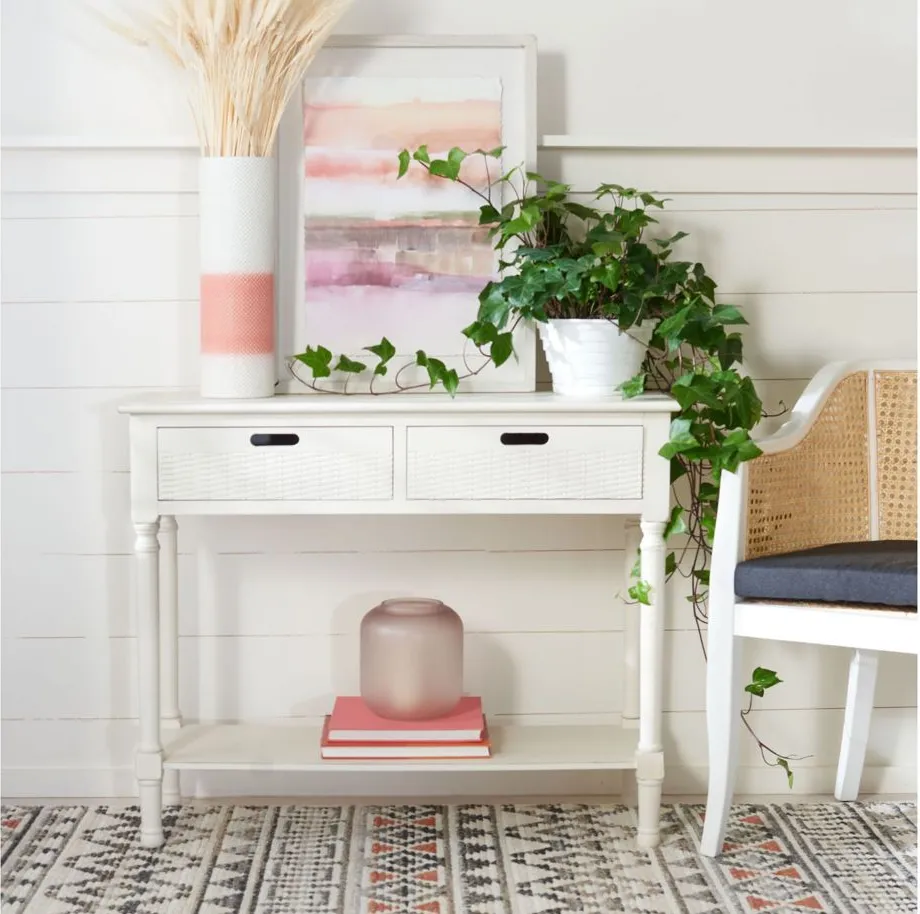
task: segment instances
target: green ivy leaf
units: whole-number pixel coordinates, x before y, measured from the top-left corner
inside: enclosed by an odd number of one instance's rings
[[[664,539],[668,540],[671,536],[686,533],[688,529],[684,519],[684,510],[679,504],[672,507],[669,519],[665,527],[663,535]]]
[[[412,157],[413,159],[424,164],[428,164],[430,161],[427,145],[420,145]]]
[[[457,371],[454,369],[449,369],[441,376],[441,382],[446,390],[452,397],[456,394],[459,384],[459,379]]]
[[[792,790],[794,782],[794,776],[787,759],[778,756],[777,761],[777,765],[785,770],[787,779],[788,787]]]
[[[480,306],[477,317],[479,322],[488,322],[500,329],[506,325],[512,306],[506,295],[506,290],[520,283],[520,276],[513,276],[504,278],[501,282],[488,282],[479,295]]]
[[[309,368],[314,379],[330,376],[331,372],[330,364],[332,359],[332,355],[331,351],[322,346],[315,347],[307,346],[304,352],[295,356],[295,358]]]
[[[477,320],[463,329],[462,333],[477,346],[481,347],[494,342],[499,332],[493,323],[487,322]]]
[[[665,567],[665,573],[668,578],[676,572],[677,566],[676,554],[673,551],[666,556]]]
[[[721,444],[722,464],[726,470],[734,471],[740,463],[754,458],[761,455],[762,451],[759,447],[750,437],[747,429],[737,429],[725,437]]]
[[[599,211],[580,203],[567,201],[562,205],[565,210],[583,221],[595,221],[600,219],[600,215]]]
[[[741,362],[743,351],[743,345],[741,335],[732,333],[726,336],[720,343],[718,347],[718,357],[720,367],[724,370],[730,369],[732,365]]]
[[[763,697],[766,690],[782,682],[778,677],[775,671],[760,667],[756,667],[752,674],[752,681],[745,688],[745,692],[752,694],[758,697]]]
[[[513,340],[511,332],[506,332],[497,335],[491,345],[490,354],[493,362],[496,367],[500,366],[506,362],[511,356],[513,352]]]
[[[736,306],[732,305],[718,305],[712,310],[711,317],[711,322],[723,325],[736,324],[747,324],[747,321]]]
[[[658,208],[664,208],[664,203],[670,200],[670,198],[659,199],[653,196],[652,194],[643,192],[638,195],[645,206],[654,206]]]
[[[410,162],[410,155],[407,149],[403,149],[399,153],[398,157],[399,165],[397,180],[405,175],[408,170]]]
[[[651,605],[650,596],[652,589],[646,580],[639,580],[628,589],[628,594],[631,599],[645,605]]]
[[[448,370],[444,362],[436,358],[428,356],[423,350],[417,350],[416,355],[416,364],[426,369],[429,379],[429,389],[433,389],[439,382],[449,390],[448,385],[452,385],[455,392],[458,384],[458,377],[454,369]]]
[[[455,169],[445,160],[441,159],[431,160],[429,167],[429,174],[451,180],[456,180],[459,173],[459,168]]]
[[[440,159],[430,160],[428,165],[430,173],[433,175],[445,178],[452,181],[456,181],[459,176],[461,165],[467,155],[463,150],[458,147],[453,147],[449,150],[447,159]]]
[[[479,225],[491,224],[499,222],[501,219],[501,215],[497,209],[490,204],[485,204],[480,207]]]
[[[676,418],[671,422],[668,442],[660,449],[659,454],[664,457],[671,458],[680,453],[699,446],[699,442],[691,432],[691,420],[683,418]]]
[[[378,357],[379,363],[374,370],[375,376],[384,376],[387,372],[387,363],[396,355],[396,350],[392,343],[384,336],[379,343],[365,348],[365,350]]]
[[[646,381],[646,373],[642,371],[628,380],[621,383],[618,388],[623,394],[626,399],[641,395],[645,391]]]
[[[612,292],[617,292],[620,286],[621,268],[619,261],[614,260],[605,260],[591,271],[590,278],[595,281],[600,283]],[[619,256],[619,250],[606,250],[606,248],[620,246],[618,242],[598,242],[593,245],[594,251],[600,258],[604,258],[609,254],[615,256]]]
[[[760,683],[765,688],[769,688],[783,681],[778,677],[775,671],[760,667],[757,667],[753,672],[752,677],[754,681]]]
[[[684,307],[677,312],[662,320],[656,329],[656,335],[667,343],[668,351],[675,351],[680,348],[682,342],[681,333],[693,313],[691,307]]]
[[[350,373],[359,373],[364,371],[367,367],[364,363],[353,360],[343,354],[341,354],[334,370]]]
[[[700,501],[709,502],[717,501],[719,493],[719,487],[711,483],[705,482],[700,484],[697,495]]]
[[[537,223],[541,217],[540,209],[535,203],[526,203],[520,210],[517,217],[505,223],[502,227],[502,235],[506,238],[510,237],[530,231]]]
[[[463,150],[455,146],[449,150],[447,160],[452,169],[456,169],[456,174],[459,175],[460,168],[467,155]]]

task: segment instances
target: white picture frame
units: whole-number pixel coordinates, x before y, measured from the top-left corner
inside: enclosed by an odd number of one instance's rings
[[[330,37],[306,73],[306,81],[338,77],[386,77],[490,78],[501,82],[501,145],[505,146],[500,165],[504,171],[518,164],[535,171],[537,150],[536,115],[536,39],[531,36],[415,36],[346,35]],[[278,393],[311,393],[316,391],[292,376],[289,359],[308,345],[324,344],[321,328],[311,324],[305,282],[304,167],[303,83],[288,105],[279,128],[276,150],[278,165],[278,256],[276,290]],[[385,333],[398,349],[386,378],[375,378],[374,392],[393,390],[392,376],[420,348],[464,375],[465,365],[481,366],[483,359],[460,331],[475,319],[478,302],[473,294],[466,322],[454,327],[455,315],[451,315],[451,325],[439,328],[440,347],[414,335],[412,326],[394,326]],[[514,332],[515,357],[498,368],[488,364],[478,375],[461,380],[460,392],[503,392],[534,391],[536,384],[536,332],[523,322]],[[401,373],[402,385],[422,393],[429,391],[426,371],[411,366]],[[337,351],[360,359],[362,347],[380,342],[355,327],[354,343]],[[368,392],[370,371],[360,376],[347,377],[348,392]],[[346,375],[335,373],[318,384],[324,390],[344,390]],[[456,330],[456,351],[444,351],[443,337]],[[298,376],[310,380],[310,370],[297,364]],[[366,352],[361,360],[372,366],[375,360]]]

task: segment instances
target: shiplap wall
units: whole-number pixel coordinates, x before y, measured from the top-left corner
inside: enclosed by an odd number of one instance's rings
[[[126,426],[115,404],[134,389],[197,384],[196,153],[184,148],[112,148],[183,145],[189,118],[166,73],[93,31],[72,0],[2,0],[2,679],[3,795],[101,796],[132,793],[135,692]],[[602,179],[636,184],[671,197],[662,230],[686,229],[685,255],[704,259],[724,293],[745,307],[747,364],[768,406],[789,405],[819,365],[834,358],[914,356],[916,345],[915,5],[892,0],[878,17],[867,0],[778,1],[758,8],[725,0],[584,0],[561,14],[557,4],[517,0],[436,4],[413,0],[358,0],[342,32],[534,33],[539,43],[539,133],[604,139],[619,148],[543,148],[539,168],[587,190]],[[467,686],[484,694],[489,713],[531,720],[615,720],[621,700],[622,525],[614,519],[445,518],[189,519],[180,528],[182,707],[187,718],[314,718],[326,711],[333,693],[356,689],[356,626],[366,608],[395,593],[435,594],[457,608],[467,623]],[[830,791],[842,718],[847,656],[836,650],[770,644],[749,652],[748,660],[777,669],[784,680],[756,715],[767,742],[809,758],[797,763],[796,791]],[[705,782],[704,666],[680,586],[674,589],[668,627],[666,743],[669,791],[700,792]],[[360,778],[333,774],[309,780],[204,776],[184,786],[205,792],[378,793],[600,792],[619,788],[615,776]],[[910,658],[892,657],[882,665],[864,787],[871,790],[914,790],[916,761],[916,666]],[[784,789],[780,772],[765,768],[746,739],[739,789],[775,793]]]

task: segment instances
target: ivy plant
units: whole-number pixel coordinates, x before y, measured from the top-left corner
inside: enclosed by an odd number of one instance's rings
[[[499,255],[499,276],[480,291],[477,318],[461,332],[484,358],[479,367],[460,373],[420,350],[394,374],[396,391],[412,387],[399,379],[413,365],[425,370],[430,388],[440,385],[453,396],[462,381],[489,366],[500,366],[514,355],[513,334],[520,321],[541,322],[562,317],[615,321],[622,332],[650,321],[654,328],[640,374],[620,386],[625,398],[650,390],[667,392],[679,405],[660,455],[669,460],[674,503],[664,536],[674,547],[666,556],[666,578],[680,575],[689,579],[690,603],[704,653],[709,569],[722,474],[761,454],[749,433],[765,414],[753,381],[742,372],[743,342],[738,328],[747,322],[737,306],[717,300],[717,286],[702,264],[675,258],[675,247],[687,233],[654,238],[655,212],[667,202],[648,192],[616,184],[601,184],[589,195],[574,195],[570,187],[517,166],[491,180],[484,190],[464,180],[462,164],[471,155],[481,156],[487,165],[500,157],[503,149],[465,151],[455,146],[444,158],[432,158],[426,146],[399,152],[399,179],[412,167],[423,168],[433,177],[461,184],[480,199],[479,218]],[[337,372],[347,376],[372,371],[371,381],[388,372],[397,350],[387,338],[365,349],[376,361],[373,366],[318,346],[295,356],[292,363],[305,366],[313,375],[304,381],[311,386]],[[749,700],[742,718],[767,763],[783,768],[792,787],[791,756],[775,751],[758,738],[748,719],[753,700],[781,682],[775,672],[757,667],[746,690]],[[651,586],[641,578],[637,561],[628,591],[633,602],[650,603]]]

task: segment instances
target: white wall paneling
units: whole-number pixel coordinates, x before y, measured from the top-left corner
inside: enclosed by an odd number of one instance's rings
[[[540,133],[585,136],[613,133],[621,144],[643,146],[914,146],[916,127],[915,53],[916,7],[908,0],[888,0],[884,17],[861,1],[803,3],[785,0],[754,8],[727,0],[628,0],[622,3],[588,0],[564,16],[554,4],[535,4],[527,0],[470,0],[461,7],[410,0],[356,2],[339,29],[349,33],[518,34],[523,22],[538,38],[541,55],[538,88]],[[71,0],[3,0],[2,76],[20,80],[30,91],[11,95],[2,112],[2,130],[5,135],[126,137],[137,140],[190,135],[191,122],[169,72],[105,33]],[[622,116],[622,93],[606,89],[636,74],[630,81],[630,117]],[[95,6],[112,9],[112,0],[97,0]]]
[[[91,23],[71,0],[2,0],[2,223],[2,319],[3,794],[90,796],[133,792],[134,713],[132,580],[125,422],[114,405],[139,387],[168,388],[197,385],[197,156],[188,112],[171,76]],[[539,170],[586,192],[603,180],[631,184],[670,197],[661,231],[688,230],[681,256],[702,258],[725,297],[745,309],[747,366],[769,408],[793,401],[820,364],[836,358],[916,356],[916,10],[908,0],[893,0],[880,17],[866,3],[782,0],[761,8],[720,0],[590,0],[564,18],[552,4],[471,0],[462,7],[411,0],[357,0],[342,31],[433,34],[534,32],[538,43]],[[610,720],[620,709],[622,522],[605,518],[285,518],[188,519],[179,533],[184,712],[236,716],[320,715],[334,690],[354,683],[355,628],[363,611],[394,592],[436,594],[462,611],[468,628],[468,683],[484,693],[489,710],[531,722]],[[757,726],[767,740],[808,758],[796,764],[796,792],[832,791],[845,691],[846,656],[835,650],[774,644],[750,647],[745,660],[776,668],[785,681],[758,703]],[[687,793],[705,790],[702,657],[678,580],[668,621],[667,789]],[[865,776],[865,789],[907,792],[916,787],[915,660],[898,657],[882,663]],[[619,777],[508,778],[357,782],[334,774],[311,780],[309,790],[324,793],[597,792],[619,790]],[[739,791],[784,793],[783,773],[762,765],[752,742],[743,738]],[[203,778],[187,784],[208,793],[261,790],[263,783]],[[637,73],[628,119],[621,115],[622,94],[608,89]],[[278,792],[303,792],[303,782],[279,779]]]
[[[98,218],[60,218],[4,219],[2,235],[6,266],[0,284],[4,303],[142,302],[198,301],[197,220],[179,216],[151,217],[147,216],[117,217],[102,216]],[[54,269],[46,269],[49,256],[53,258]]]
[[[95,193],[124,194],[165,194],[169,200],[180,194],[198,193],[198,157],[196,149],[168,150],[144,147],[127,150],[80,147],[72,149],[53,148],[29,150],[4,147],[0,156],[0,187],[5,195],[31,193],[60,194],[91,194]],[[57,197],[57,206],[67,206]]]
[[[917,187],[916,151],[888,150],[862,151],[735,149],[708,150],[704,149],[681,150],[662,148],[642,150],[549,150],[542,153],[539,164],[546,174],[577,187],[591,189],[617,175],[616,182],[670,195],[681,192],[694,194],[721,193],[750,194],[915,194]]]
[[[213,637],[180,640],[182,678],[180,688],[183,713],[193,720],[271,719],[289,717],[321,718],[337,694],[355,694],[358,686],[357,635],[292,635]],[[465,683],[474,693],[488,695],[490,714],[557,714],[602,713],[619,702],[621,677],[609,659],[622,653],[622,634],[613,632],[556,632],[548,633],[512,632],[468,633],[465,645]],[[28,690],[10,689],[2,704],[5,719],[82,719],[133,718],[136,714],[134,638],[28,638],[4,643],[3,681],[14,684],[32,669],[44,669],[44,675]],[[573,679],[555,659],[560,655],[581,656],[588,673]]]
[[[104,302],[4,302],[2,309],[3,334],[0,343],[1,358],[0,375],[4,388],[62,388],[189,387],[198,384],[199,322],[197,300],[175,301],[116,300]]]
[[[661,232],[671,234],[678,224],[690,234],[677,249],[685,259],[703,259],[725,294],[749,292],[906,292],[915,284],[916,228],[910,209],[738,210],[662,213],[659,218]],[[4,303],[197,302],[197,223],[192,217],[101,217],[97,218],[4,219],[2,239],[7,259],[2,281]],[[36,254],[54,251],[55,270],[42,269]]]
[[[182,677],[180,695],[183,711],[191,720],[321,718],[336,694],[354,694],[358,684],[358,642],[353,628],[346,634],[243,633],[226,636],[181,637]],[[623,653],[621,631],[531,631],[519,623],[515,631],[467,631],[465,649],[465,682],[474,693],[488,696],[489,714],[566,715],[614,713],[621,701],[618,657]],[[13,685],[38,667],[46,672],[31,690],[10,689],[2,707],[5,719],[86,719],[133,718],[136,714],[134,638],[97,637],[8,638],[3,647],[4,681]],[[753,644],[746,647],[745,666],[782,667],[785,687],[776,687],[769,702],[757,702],[771,710],[839,709],[844,703],[848,657],[845,651],[802,646],[779,648]],[[696,712],[704,702],[704,690],[698,681],[704,668],[695,631],[671,631],[666,640],[666,702],[673,712]],[[916,664],[908,658],[892,658],[880,666],[876,708],[913,707],[913,696],[904,695],[903,680],[915,674]],[[579,656],[580,674],[575,677],[559,657]],[[791,734],[780,736],[785,743],[795,739]]]
[[[76,309],[72,304],[54,303],[4,304],[0,375],[5,390],[74,390],[70,385],[81,388],[194,387],[198,378],[198,318],[196,302],[86,302]],[[917,316],[915,292],[904,291],[723,293],[721,298],[741,306],[751,326],[739,328],[745,338],[747,371],[762,381],[811,376],[832,348],[842,358],[849,356],[884,358],[902,356],[904,340],[915,335]],[[899,332],[854,338],[853,324],[868,324],[881,308]],[[136,343],[127,341],[114,348],[110,342],[112,327],[120,325],[131,326]],[[796,321],[797,333],[791,336],[787,332],[789,319]],[[26,421],[26,416],[16,417],[14,404],[10,421]],[[29,442],[10,442],[9,447],[29,447]],[[47,391],[41,395],[51,402],[56,395]],[[59,401],[50,407],[59,410],[67,408]],[[44,460],[58,460],[53,453]]]
[[[616,175],[618,182],[668,194],[807,195],[916,194],[917,185],[916,151],[877,151],[872,152],[788,150],[677,150],[664,148],[644,150],[601,149],[588,151],[540,149],[538,164],[545,176],[558,178],[586,191]],[[194,150],[163,150],[140,148],[127,151],[85,148],[24,150],[3,148],[0,187],[5,194],[36,193],[161,193],[170,195],[196,193],[198,184],[197,155]]]

